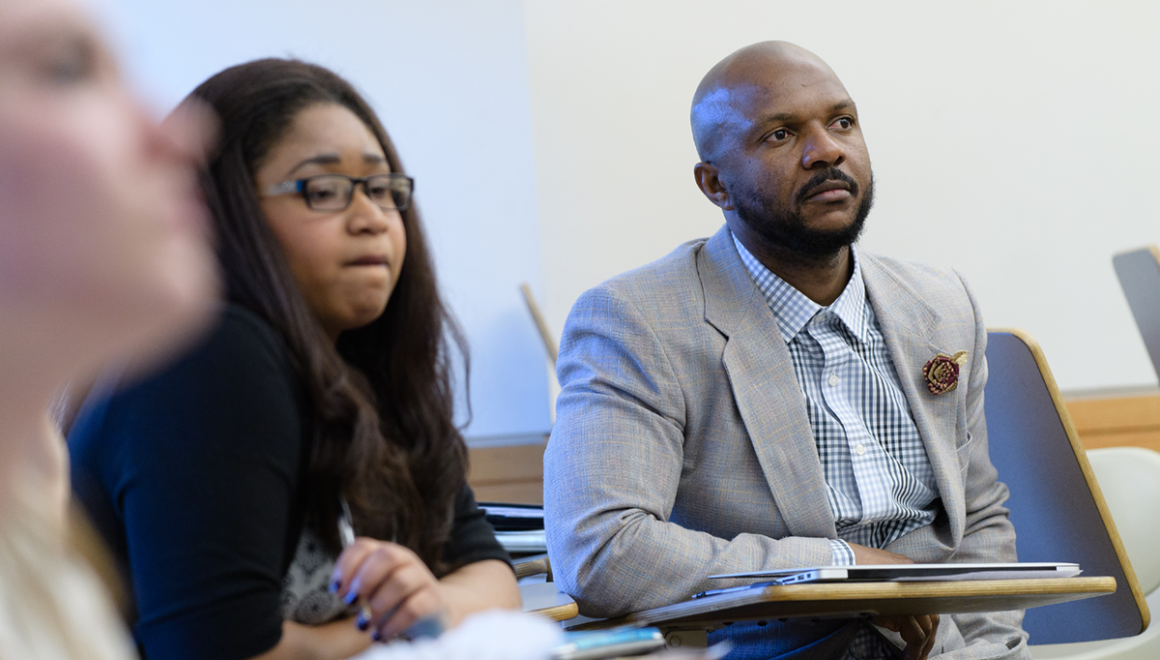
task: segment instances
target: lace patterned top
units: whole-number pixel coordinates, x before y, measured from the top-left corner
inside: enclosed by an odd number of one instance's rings
[[[348,614],[348,606],[339,598],[328,590],[337,557],[327,552],[321,540],[310,529],[304,529],[289,568],[283,579],[282,598],[282,611],[284,619],[310,625],[326,623]]]

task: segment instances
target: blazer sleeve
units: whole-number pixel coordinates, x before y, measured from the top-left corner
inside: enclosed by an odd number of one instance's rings
[[[1016,533],[1005,505],[1009,492],[989,457],[987,429],[984,411],[985,385],[987,381],[987,363],[985,357],[987,333],[977,302],[964,281],[963,286],[969,298],[974,317],[976,338],[973,355],[979,358],[971,360],[970,387],[966,405],[969,439],[960,452],[960,465],[964,465],[964,496],[966,519],[963,538],[950,561],[967,563],[986,562],[1016,562]],[[1030,652],[1026,644],[1028,636],[1021,628],[1023,610],[981,614],[951,614],[966,645],[973,648],[971,657],[1031,658]],[[989,653],[980,653],[986,645],[992,648]]]
[[[612,616],[675,602],[709,586],[706,575],[737,570],[831,564],[832,556],[828,539],[791,537],[780,540],[745,532],[728,540],[669,521],[685,465],[684,438],[687,398],[699,393],[685,391],[671,360],[650,319],[607,284],[584,294],[574,306],[566,326],[557,368],[562,389],[557,404],[557,418],[545,454],[545,524],[548,549],[557,586],[577,599],[583,615]]]

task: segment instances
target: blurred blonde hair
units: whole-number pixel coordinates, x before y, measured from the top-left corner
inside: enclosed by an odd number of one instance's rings
[[[30,483],[7,483],[9,496],[0,500],[0,658],[50,660],[124,660],[135,657],[133,645],[112,606],[105,587],[90,566],[69,545],[70,534],[61,523],[51,498],[39,498],[33,495],[43,490]],[[95,547],[81,532],[71,536],[83,546]]]

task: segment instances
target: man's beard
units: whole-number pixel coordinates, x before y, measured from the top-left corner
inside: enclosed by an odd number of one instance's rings
[[[841,249],[853,244],[861,233],[873,203],[873,175],[870,180],[852,223],[845,227],[834,230],[819,230],[808,227],[804,218],[800,213],[756,192],[742,195],[734,194],[734,206],[737,216],[770,247],[784,253],[812,259],[835,256]],[[800,201],[818,186],[827,181],[839,180],[849,184],[851,195],[856,196],[860,187],[850,176],[831,166],[814,176],[795,193],[792,201]]]

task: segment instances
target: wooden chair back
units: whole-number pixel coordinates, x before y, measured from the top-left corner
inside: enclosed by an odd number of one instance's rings
[[[1150,357],[1156,373],[1160,375],[1160,251],[1155,244],[1114,255],[1113,260],[1114,268]]]
[[[990,456],[1011,493],[1007,504],[1017,535],[1017,548],[1019,561],[1062,561],[1079,563],[1086,576],[1112,576],[1118,585],[1115,594],[1028,610],[1023,624],[1032,644],[1052,644],[1126,637],[1139,634],[1147,627],[1150,615],[1133,570],[1074,427],[1039,345],[1021,330],[990,330],[986,354],[989,371],[985,400]]]

